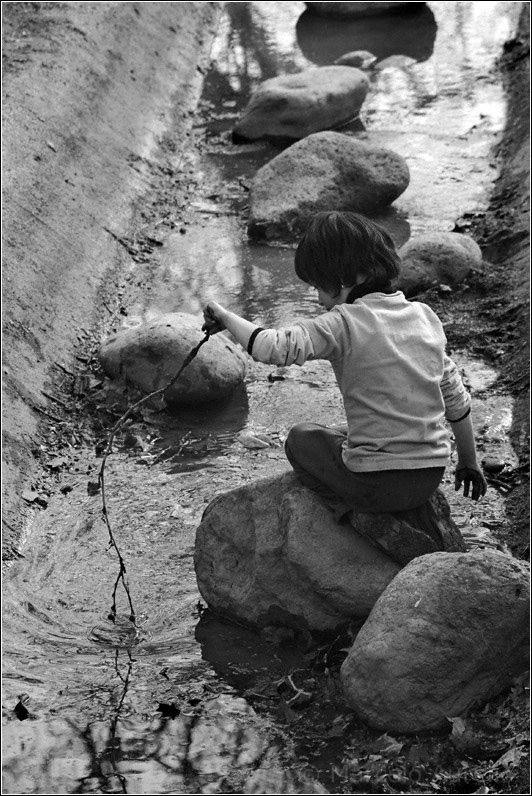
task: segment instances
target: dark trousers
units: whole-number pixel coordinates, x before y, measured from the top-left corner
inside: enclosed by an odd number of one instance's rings
[[[342,461],[342,445],[347,439],[347,426],[327,427],[312,423],[300,423],[290,430],[285,445],[286,455],[300,481],[316,493],[333,512],[338,522],[347,517],[362,535],[366,535],[356,520],[356,514],[390,513],[400,517],[400,512],[408,512],[421,506],[427,502],[441,482],[445,468],[424,468],[409,470],[392,470],[365,472],[351,472]],[[442,548],[440,544],[430,540],[423,531],[412,529],[412,535],[405,523],[405,533],[416,537],[410,540],[404,539],[405,546],[409,548],[408,559]],[[397,547],[398,542],[396,529],[390,528],[390,538],[368,538],[371,542],[395,559],[405,564],[403,552],[394,553],[391,548],[393,535],[393,546]],[[411,549],[416,553],[412,556]]]

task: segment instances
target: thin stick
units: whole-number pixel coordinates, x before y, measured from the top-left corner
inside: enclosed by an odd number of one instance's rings
[[[89,494],[93,494],[101,488],[102,504],[102,513],[108,530],[110,547],[115,549],[119,562],[119,570],[112,593],[112,605],[108,618],[114,622],[116,617],[116,595],[118,587],[121,581],[126,593],[130,609],[129,620],[136,624],[136,616],[127,579],[125,562],[118,546],[110,523],[105,495],[105,467],[107,459],[112,451],[113,440],[131,414],[141,405],[150,399],[162,394],[174,384],[184,370],[193,360],[202,346],[209,338],[211,334],[208,330],[203,339],[187,355],[178,371],[166,385],[148,394],[129,407],[116,423],[110,431],[106,447],[103,454],[96,489],[94,483],[89,481]]]

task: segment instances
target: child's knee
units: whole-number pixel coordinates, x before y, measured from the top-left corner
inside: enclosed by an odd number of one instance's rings
[[[303,422],[295,425],[290,429],[285,442],[285,450],[288,458],[297,458],[299,453],[306,448],[311,434],[321,427],[316,424],[309,422]]]

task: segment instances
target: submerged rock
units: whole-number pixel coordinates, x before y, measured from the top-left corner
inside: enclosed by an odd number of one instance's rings
[[[177,372],[187,356],[203,337],[202,320],[186,313],[169,313],[137,327],[121,330],[108,339],[102,346],[99,353],[99,360],[105,373],[113,379],[121,378],[148,394],[165,386]],[[228,396],[243,382],[246,370],[246,359],[240,348],[222,333],[211,337],[164,395],[166,402],[170,404],[184,404],[209,402]]]
[[[417,236],[403,245],[398,252],[402,260],[401,273],[395,284],[397,289],[401,290],[408,296],[440,284],[454,286],[464,281],[471,271],[482,267],[482,252],[477,243],[471,238],[459,233],[449,232],[434,232]]]
[[[528,667],[529,637],[529,565],[506,554],[490,550],[476,550],[462,554],[434,553],[417,558],[405,567],[382,594],[358,635],[341,670],[341,679],[348,702],[360,718],[376,729],[402,733],[416,733],[449,727],[448,718],[463,716],[475,703],[483,703],[499,693]]]
[[[369,86],[368,79],[362,71],[346,66],[327,66],[312,68],[296,74],[283,75],[263,82],[254,93],[234,128],[233,134],[235,139],[254,140],[264,138],[297,140],[316,132],[332,128],[348,121],[357,115],[366,96]]]
[[[313,134],[289,147],[257,171],[250,187],[250,213],[248,229],[250,236],[272,239],[297,236],[304,230],[315,213],[322,210],[351,210],[363,213],[369,213],[388,206],[408,187],[410,177],[407,163],[398,153],[362,142],[355,138],[338,132],[327,131]]]
[[[380,595],[397,574],[401,566],[371,544],[350,525],[337,523],[333,515],[313,492],[303,487],[291,471],[284,475],[262,480],[218,496],[207,507],[196,535],[195,566],[199,590],[212,612],[258,628],[280,625],[314,631],[333,631],[353,619],[367,616]],[[364,517],[373,524],[396,523],[394,516],[386,514],[359,515],[357,521]],[[437,514],[441,511],[441,497],[430,503]]]
[[[344,17],[350,18],[357,17],[362,17],[380,14],[386,14],[391,12],[409,10],[407,7],[414,7],[422,4],[413,2],[315,2],[310,1],[305,3],[308,10],[321,16]]]
[[[335,65],[341,65],[364,69],[370,69],[373,67],[377,60],[376,56],[371,52],[364,50],[356,50],[345,53],[334,61]]]

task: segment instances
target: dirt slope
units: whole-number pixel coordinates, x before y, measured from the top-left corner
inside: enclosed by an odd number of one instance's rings
[[[105,311],[100,299],[100,288],[122,267],[123,245],[138,202],[150,183],[146,167],[177,108],[177,129],[186,137],[201,86],[202,64],[206,64],[220,2],[52,2],[3,2],[3,457],[4,549],[23,530],[25,518],[21,493],[39,467],[41,425],[57,422],[49,388],[63,368],[72,369],[77,347],[81,355],[84,335]]]

